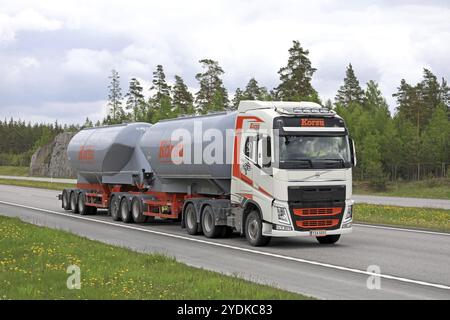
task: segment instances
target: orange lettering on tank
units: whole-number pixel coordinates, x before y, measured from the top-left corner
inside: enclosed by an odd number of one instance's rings
[[[92,146],[81,146],[78,155],[78,160],[81,161],[93,161],[95,157],[95,151]]]

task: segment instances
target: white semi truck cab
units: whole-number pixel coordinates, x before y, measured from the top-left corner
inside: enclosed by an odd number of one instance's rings
[[[232,170],[231,197],[232,207],[235,215],[244,217],[235,220],[248,225],[242,226],[251,244],[262,245],[269,241],[270,237],[305,236],[315,236],[320,243],[335,243],[341,234],[352,232],[352,167],[356,164],[355,149],[344,122],[334,111],[328,110],[315,103],[307,102],[276,102],[242,101],[238,109]]]
[[[136,123],[83,129],[73,137],[68,147],[68,157],[72,166],[78,173],[77,188],[65,189],[60,196],[63,209],[82,214],[95,214],[98,209],[107,209],[113,220],[128,223],[150,222],[156,219],[169,219],[181,222],[181,226],[191,235],[202,233],[208,238],[227,237],[234,231],[244,235],[252,246],[267,245],[272,237],[315,236],[320,243],[335,243],[341,235],[352,231],[352,167],[356,165],[355,149],[343,119],[334,112],[312,102],[242,101],[237,111],[165,120],[154,124]]]

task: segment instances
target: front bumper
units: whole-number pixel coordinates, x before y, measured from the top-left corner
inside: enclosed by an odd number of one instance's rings
[[[271,232],[263,233],[265,236],[278,237],[316,237],[316,235],[312,235],[308,230],[308,232],[298,231],[281,231],[272,229]],[[352,227],[348,227],[350,228],[342,228],[334,230],[326,230],[324,236],[327,235],[347,234],[352,232]]]
[[[324,228],[318,227],[312,228],[308,230],[300,230],[294,227],[295,222],[292,214],[290,215],[289,224],[283,223],[277,220],[275,216],[273,218],[274,223],[264,222],[263,225],[263,235],[277,237],[316,237],[319,231],[321,236],[343,234],[347,234],[352,232],[353,214],[354,200],[346,200],[341,215],[340,213],[339,224],[332,228],[322,227]],[[282,226],[284,230],[280,230],[277,226]],[[289,211],[288,204],[285,204],[287,210]],[[276,206],[280,206],[279,202]],[[320,219],[319,217],[312,219]]]

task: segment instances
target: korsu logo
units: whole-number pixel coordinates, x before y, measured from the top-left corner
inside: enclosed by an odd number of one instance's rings
[[[301,126],[308,127],[323,127],[325,126],[325,122],[324,119],[301,119]]]

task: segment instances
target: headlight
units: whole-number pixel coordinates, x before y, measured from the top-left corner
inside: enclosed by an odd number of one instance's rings
[[[345,219],[343,220],[348,221],[346,220],[351,220],[353,215],[353,205],[349,205],[347,209],[347,214],[346,212]]]
[[[288,215],[286,208],[277,206],[274,207],[277,214],[278,221],[286,224],[290,224],[290,223]]]

